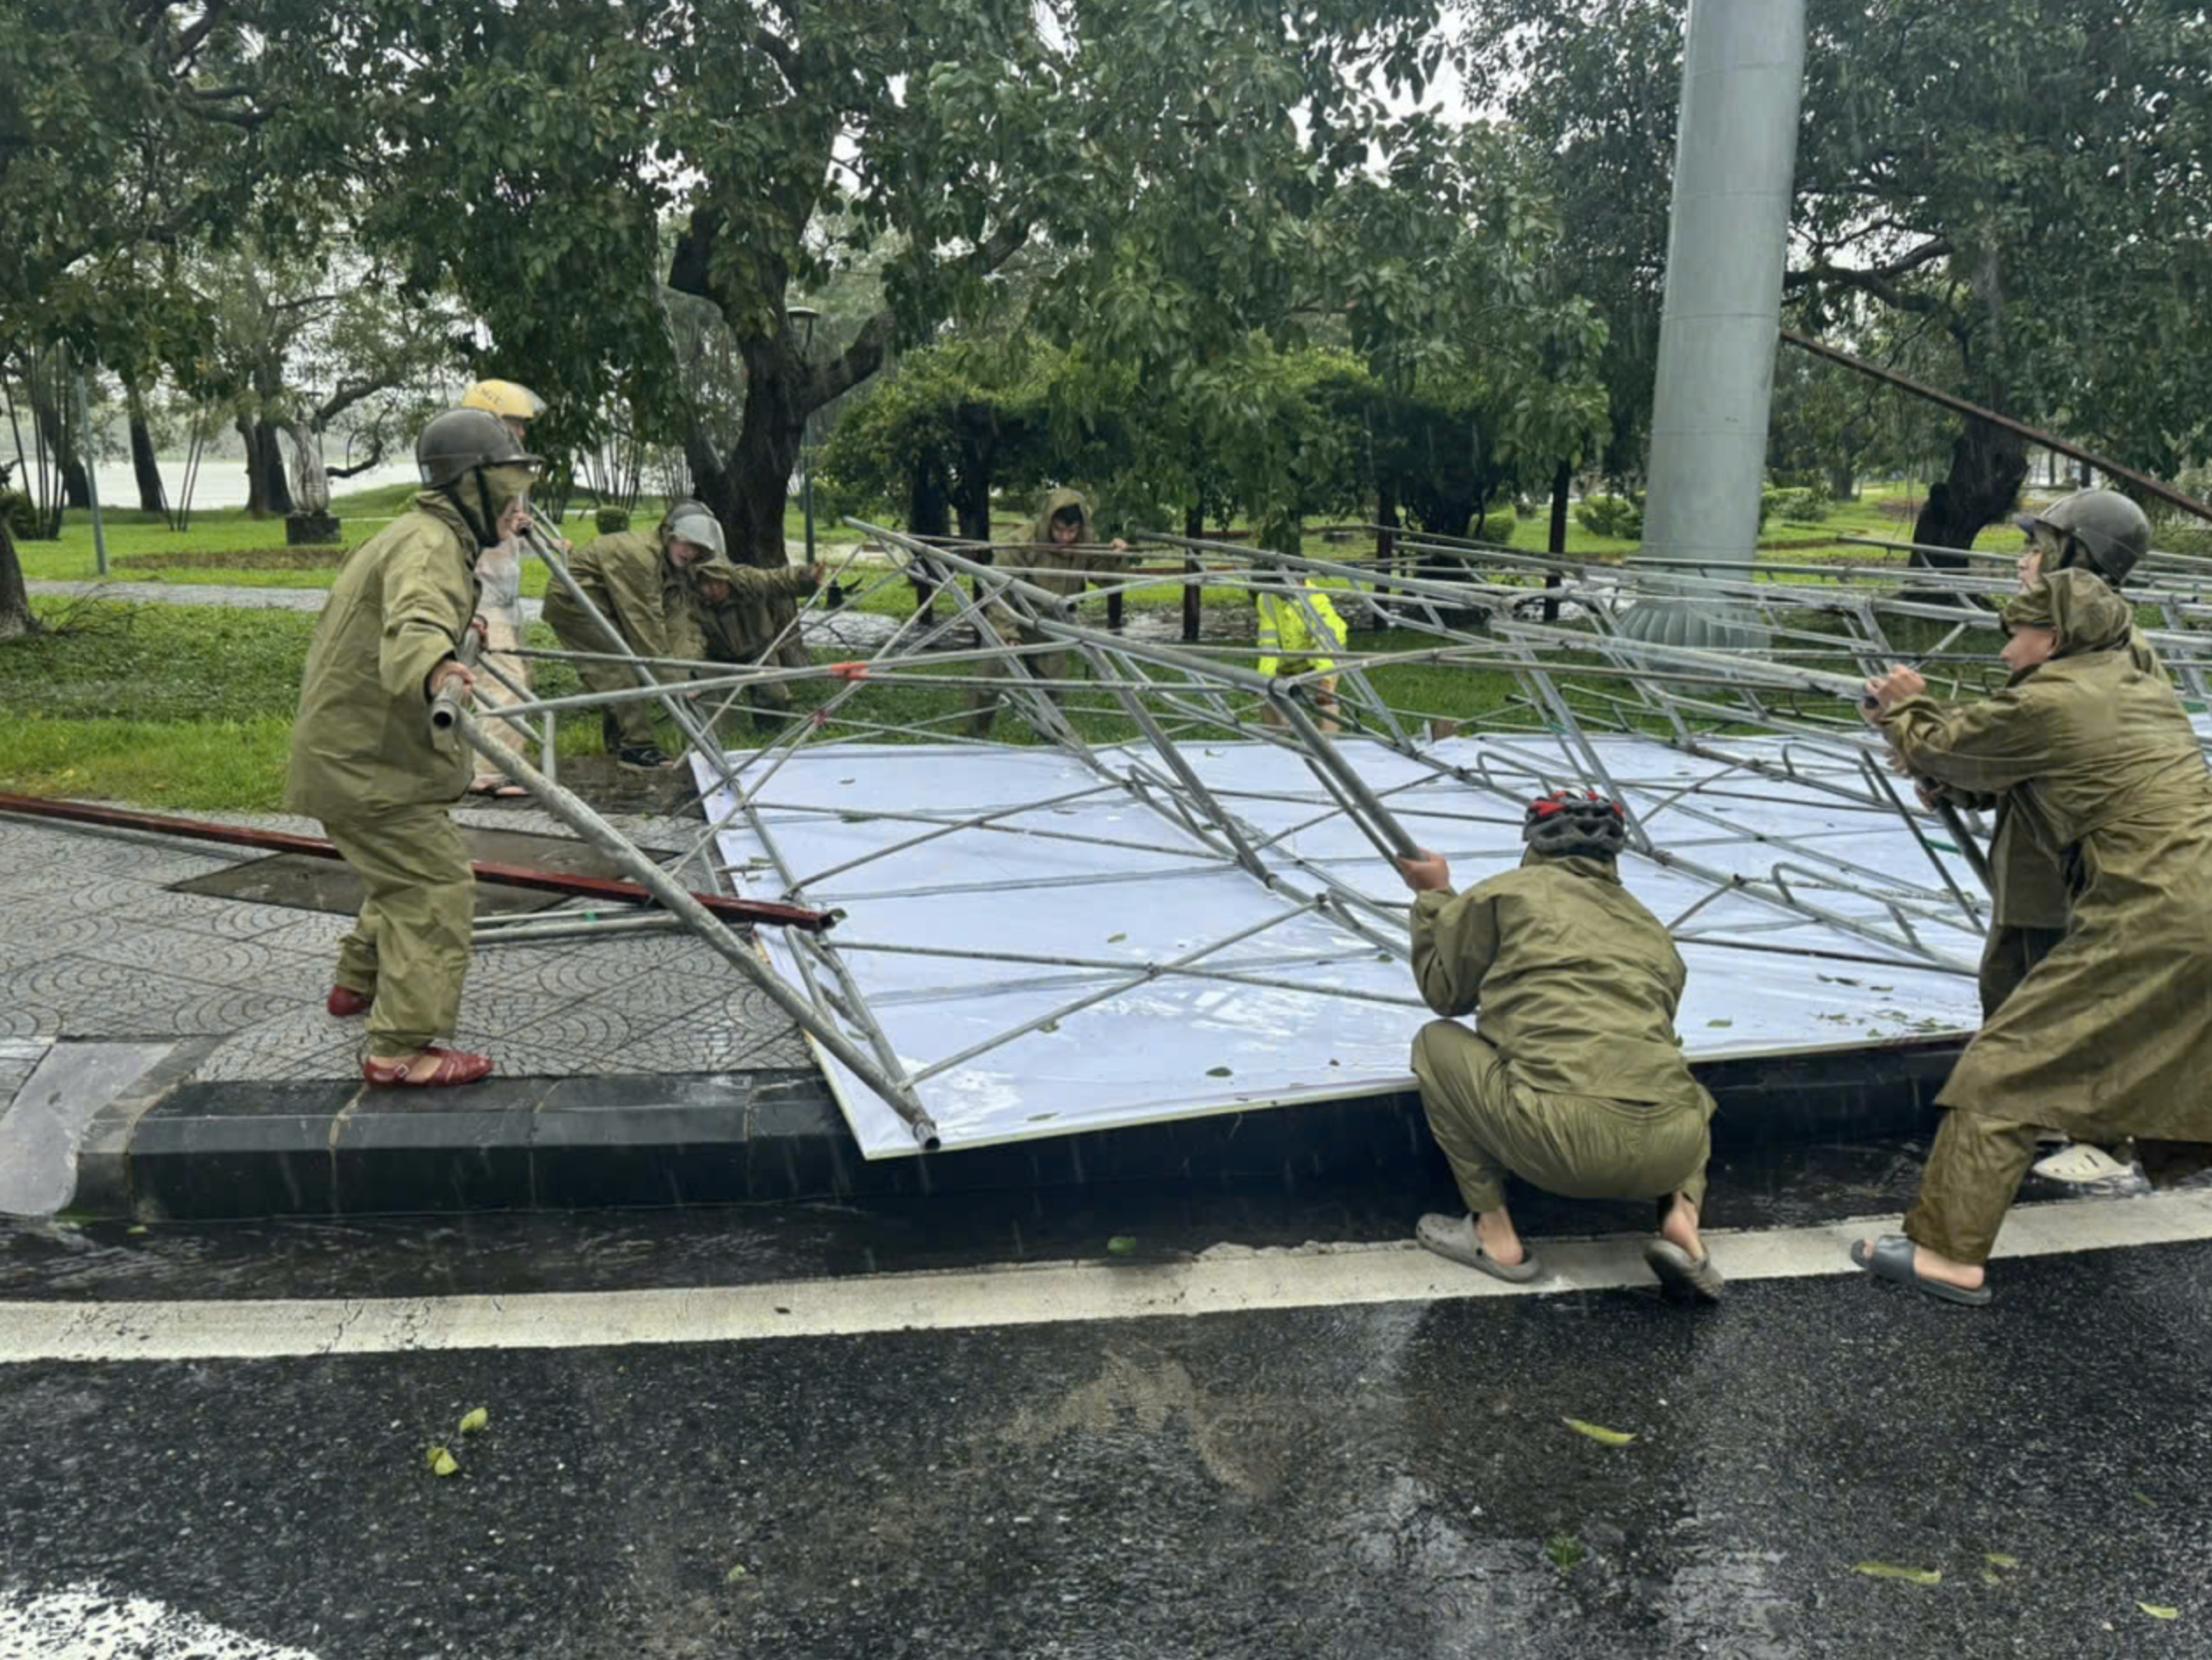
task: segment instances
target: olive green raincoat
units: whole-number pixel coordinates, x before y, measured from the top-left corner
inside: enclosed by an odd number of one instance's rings
[[[432,736],[427,678],[436,665],[455,654],[478,607],[477,548],[458,512],[440,494],[417,495],[413,508],[354,551],[343,564],[315,632],[303,672],[285,796],[290,808],[322,819],[372,817],[387,808],[457,801],[465,790],[471,770],[468,747],[450,733]]]
[[[757,663],[780,631],[769,607],[776,599],[803,600],[815,592],[816,585],[810,567],[798,566],[773,571],[734,565],[719,557],[691,568],[694,590],[711,577],[729,584],[729,598],[716,603],[698,593],[698,615],[707,656],[717,663],[748,666]],[[765,731],[780,723],[781,713],[789,708],[792,694],[788,682],[773,681],[746,688],[745,698],[753,709],[755,724]]]
[[[445,808],[462,796],[471,775],[470,749],[454,734],[431,734],[428,677],[457,651],[478,606],[477,547],[459,514],[443,496],[425,492],[409,511],[347,557],[316,626],[303,674],[286,791],[287,805],[315,817],[365,887],[357,924],[340,943],[335,983],[372,998],[368,1050],[379,1059],[407,1055],[455,1031],[471,951],[474,883],[467,849]]]
[[[2004,792],[2022,830],[2066,875],[2071,904],[2067,932],[1981,1028],[1937,1099],[1953,1111],[1940,1131],[1907,1233],[1959,1261],[1983,1261],[2033,1152],[2031,1125],[2048,1124],[2080,1139],[2108,1144],[2130,1135],[2160,1141],[2212,1142],[2212,775],[2170,680],[2132,638],[2130,608],[2091,572],[2058,571],[2007,608],[2008,625],[2055,627],[2060,654],[1986,701],[1954,706],[1908,699],[1883,718],[1888,738],[1915,771],[1968,791]]]
[[[1120,562],[1088,550],[1095,548],[1100,538],[1081,493],[1064,486],[1049,491],[1037,515],[1013,544],[998,550],[996,564],[1019,571],[1021,579],[1066,599],[1081,594],[1094,576],[1113,574],[1122,568]],[[985,686],[973,695],[968,728],[970,736],[987,737],[995,721],[999,693]],[[1039,636],[1022,628],[1008,607],[993,604],[984,614],[1000,641],[1035,644]],[[1073,659],[1067,651],[1032,654],[1023,660],[1032,675],[1048,680],[1067,678]],[[1067,506],[1081,507],[1084,517],[1073,550],[1063,550],[1053,544],[1051,521]],[[993,661],[978,665],[978,675],[994,678],[1008,672],[1003,663]],[[1060,701],[1060,693],[1053,692],[1053,702]]]
[[[708,657],[716,663],[755,663],[780,631],[769,614],[769,607],[776,599],[806,599],[817,591],[811,567],[798,565],[774,571],[736,565],[719,557],[691,568],[690,573]],[[727,583],[731,592],[727,600],[712,603],[696,591],[709,578]]]
[[[706,649],[696,592],[687,576],[667,558],[665,525],[653,532],[625,531],[600,536],[576,550],[567,563],[571,575],[600,614],[615,626],[632,651],[646,658],[704,660]],[[579,652],[610,652],[614,646],[557,579],[548,590],[542,616],[566,648]],[[653,745],[653,701],[637,699],[612,706],[607,713],[623,748]],[[577,671],[587,688],[595,692],[627,691],[639,685],[635,673],[617,663],[578,663]],[[655,677],[666,680],[674,677],[663,670]]]
[[[1472,1211],[1500,1206],[1507,1169],[1552,1192],[1577,1197],[1703,1198],[1712,1099],[1691,1075],[1673,1025],[1686,970],[1663,925],[1621,884],[1612,861],[1585,857],[1551,859],[1531,853],[1519,868],[1492,877],[1457,897],[1429,892],[1415,898],[1411,921],[1413,968],[1423,999],[1441,1016],[1478,1015],[1472,1032],[1453,1018],[1430,1023],[1417,1037],[1413,1061],[1432,1126]]]

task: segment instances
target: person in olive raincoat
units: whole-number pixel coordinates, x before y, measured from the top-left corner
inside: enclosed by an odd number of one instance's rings
[[[1973,792],[1924,784],[1920,793],[1932,804],[1939,796],[1994,814],[1989,855],[1992,912],[1979,969],[1978,991],[1985,1023],[2064,934],[2069,905],[2067,884],[2056,860],[2021,828],[2003,792]],[[2124,580],[2150,547],[2151,526],[2139,507],[2115,491],[2088,490],[2068,495],[2038,514],[2021,514],[2014,521],[2029,536],[2029,546],[2018,564],[2019,588],[2024,593],[2035,586],[2045,571],[2085,567],[2115,587]],[[2033,1166],[2038,1174],[2065,1181],[2099,1181],[2126,1174],[2128,1167],[2099,1147],[2085,1141],[2061,1147]],[[2138,636],[2130,644],[2146,672],[2165,673],[2150,646]]]
[[[690,661],[703,660],[706,649],[696,592],[686,573],[689,567],[725,554],[723,532],[713,514],[699,503],[680,500],[671,504],[656,532],[622,531],[600,536],[578,548],[566,564],[571,575],[597,611],[618,629],[625,644],[640,657]],[[656,743],[651,716],[656,705],[652,699],[632,699],[611,706],[601,717],[608,747],[622,768],[655,771],[677,764]],[[616,647],[558,579],[548,589],[542,616],[566,648],[578,652],[612,653]],[[595,692],[630,690],[641,684],[630,670],[619,663],[579,663],[576,670],[587,688]],[[679,671],[655,670],[657,679],[679,678]]]
[[[1088,502],[1079,491],[1060,486],[1048,493],[1039,513],[1015,543],[999,550],[999,564],[1020,571],[1021,579],[1066,599],[1081,593],[1094,576],[1118,574],[1124,564],[1102,554]],[[974,693],[967,731],[972,738],[988,738],[996,721],[1000,700],[999,692],[986,685]],[[1040,636],[1023,628],[1005,605],[994,603],[985,612],[991,630],[1005,643],[1036,643]],[[1023,661],[1030,674],[1047,681],[1066,678],[1072,661],[1069,652],[1057,651],[1027,656]],[[995,678],[1010,672],[1004,661],[989,661],[977,666],[978,675]],[[1129,544],[1117,537],[1110,546],[1124,552]],[[1049,693],[1055,704],[1062,700],[1060,692]]]
[[[1645,1259],[1670,1291],[1716,1301],[1724,1285],[1698,1235],[1714,1102],[1690,1072],[1674,1024],[1686,970],[1664,926],[1620,883],[1615,861],[1626,841],[1626,822],[1616,803],[1563,793],[1531,802],[1524,819],[1524,862],[1455,897],[1446,862],[1427,852],[1398,866],[1415,897],[1411,916],[1412,965],[1422,997],[1439,1016],[1418,1033],[1412,1055],[1425,1112],[1471,1212],[1467,1217],[1423,1216],[1417,1239],[1436,1252],[1509,1281],[1533,1280],[1541,1271],[1514,1231],[1503,1184],[1507,1173],[1570,1198],[1654,1198],[1660,1227]],[[1476,1013],[1473,1030],[1456,1018]]]
[[[2131,609],[2089,570],[2054,571],[2005,607],[2011,684],[1989,699],[1946,706],[1928,699],[1921,677],[1903,668],[1868,685],[1875,704],[1866,713],[1913,772],[1964,791],[2003,793],[2021,829],[2066,875],[2070,908],[2064,938],[2030,968],[1972,1040],[1936,1101],[1947,1109],[1903,1234],[1854,1243],[1852,1259],[1872,1272],[1958,1302],[1988,1302],[1985,1266],[2017,1188],[2034,1157],[2036,1125],[2048,1124],[2080,1139],[2106,1143],[2132,1134],[2152,1181],[2203,1167],[2212,1154],[2212,775],[2172,683],[2135,648]]]
[[[446,808],[461,798],[471,777],[470,748],[452,732],[432,734],[430,703],[448,685],[465,694],[474,677],[457,657],[479,604],[475,562],[529,489],[539,465],[494,415],[458,409],[433,419],[418,436],[417,460],[426,486],[409,510],[347,557],[320,616],[304,668],[286,790],[287,805],[315,818],[365,888],[357,924],[341,942],[329,1012],[341,1018],[370,1014],[364,1075],[372,1083],[420,1086],[471,1083],[493,1069],[488,1058],[437,1048],[435,1039],[454,1033],[472,943],[473,882],[470,855]]]
[[[716,663],[748,666],[756,663],[778,635],[769,607],[776,599],[805,599],[822,587],[826,570],[820,564],[769,571],[735,565],[718,555],[691,568],[707,658]],[[789,685],[779,680],[749,687],[746,692],[757,730],[770,731],[780,726],[792,699]]]

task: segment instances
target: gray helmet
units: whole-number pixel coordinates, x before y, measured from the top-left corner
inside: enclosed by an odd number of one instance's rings
[[[2151,529],[2147,517],[2136,503],[2115,491],[2092,488],[2067,496],[2039,514],[2021,514],[2014,522],[2031,535],[2039,525],[2060,536],[2063,546],[2057,569],[2085,564],[2113,585],[2121,584],[2150,548]]]
[[[478,468],[496,465],[522,465],[542,468],[542,458],[528,453],[502,419],[484,410],[464,408],[446,412],[428,422],[418,436],[416,456],[422,483],[435,489],[447,487]]]
[[[1533,850],[1549,857],[1588,856],[1610,860],[1616,857],[1627,842],[1625,816],[1618,805],[1595,794],[1577,795],[1564,791],[1531,801],[1525,814],[1523,840]]]
[[[711,557],[720,557],[727,553],[726,539],[720,521],[709,509],[696,501],[681,501],[671,506],[661,526],[663,543],[678,539],[703,550]]]

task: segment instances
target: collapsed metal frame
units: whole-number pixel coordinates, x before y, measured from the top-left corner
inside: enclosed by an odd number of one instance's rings
[[[1030,579],[1048,573],[849,520],[890,561],[859,596],[921,576],[951,615],[909,614],[863,657],[775,667],[778,647],[821,617],[822,593],[799,607],[756,666],[637,658],[603,617],[607,652],[528,651],[534,657],[627,663],[635,689],[521,700],[456,724],[480,748],[488,719],[528,732],[567,712],[649,699],[666,711],[731,804],[708,821],[676,869],[741,824],[762,855],[745,876],[805,907],[820,884],[929,841],[961,834],[1095,843],[1102,837],[1022,820],[1100,798],[1131,805],[1160,827],[1157,838],[1114,838],[1110,845],[1245,875],[1280,904],[1270,919],[1155,962],[900,944],[829,933],[787,937],[798,983],[788,983],[545,770],[508,767],[548,810],[620,861],[670,913],[599,926],[684,926],[700,936],[933,1146],[937,1130],[917,1090],[956,1066],[1165,977],[1247,985],[1419,1008],[1419,1000],[1292,977],[1328,968],[1333,953],[1267,953],[1267,933],[1301,917],[1322,916],[1374,951],[1406,961],[1405,904],[1288,846],[1298,833],[1343,815],[1385,861],[1417,848],[1398,814],[1513,826],[1532,790],[1596,787],[1629,807],[1633,855],[1704,885],[1705,895],[1669,920],[1678,941],[1972,975],[1959,942],[1983,927],[1983,897],[1945,862],[1959,832],[1913,806],[1882,768],[1882,747],[1849,707],[1863,677],[1907,656],[1959,688],[1989,684],[1995,658],[1960,642],[1994,629],[2007,581],[1894,566],[1762,566],[1716,578],[1701,568],[1574,562],[1399,531],[1393,541],[1417,574],[1161,534],[1146,538],[1180,555],[1172,571],[1144,569],[1144,552],[1067,598]],[[1082,788],[979,812],[868,811],[914,826],[884,847],[821,866],[775,819],[847,811],[776,789],[795,756],[829,746],[888,739],[980,745],[955,729],[988,697],[1090,778]],[[1164,644],[1092,626],[1088,613],[1117,594],[1195,579],[1216,591],[1301,595],[1315,582],[1415,644],[1337,653],[1333,666],[1262,677],[1252,644]],[[1004,964],[1012,985],[1062,987],[1070,995],[1051,1010],[937,1057],[910,1061],[888,1040],[847,958],[897,953]],[[1925,877],[1868,867],[1827,844],[1743,828],[1726,804],[1781,789],[1909,828],[1930,869]],[[1509,676],[1514,690],[1485,728],[1471,763],[1432,754],[1425,743],[1467,717],[1393,701],[1392,671],[1426,666]],[[1311,812],[1270,831],[1238,791],[1208,784],[1183,747],[1223,737],[1275,746],[1295,756],[1316,789],[1262,798]],[[1728,607],[1751,623],[1756,647],[1697,652],[1629,639],[1617,624],[1627,607],[1655,593]],[[2201,696],[2203,656],[2187,627],[2212,614],[2180,571],[2164,570],[2134,599],[2159,607],[2170,627],[2151,636]],[[754,749],[727,752],[715,729],[743,697],[812,684],[818,696]],[[1594,736],[1640,734],[1713,768],[1687,783],[1620,775]],[[1419,770],[1414,779],[1372,790],[1324,729],[1314,694],[1327,679],[1344,735],[1380,745]],[[1695,925],[1725,895],[1755,902],[1768,919],[1719,935]],[[1417,792],[1429,783],[1466,786],[1498,812],[1427,811]],[[1708,850],[1733,841],[1776,854],[1762,870],[1713,862]],[[1899,628],[1946,625],[1933,650],[1900,649]],[[1851,935],[1859,951],[1790,939],[1813,926]],[[952,707],[926,714],[897,706],[908,694],[953,695]],[[551,546],[535,550],[571,594],[584,599]],[[1564,626],[1525,620],[1535,607],[1570,614]],[[858,569],[858,546],[841,559],[832,580]],[[1048,676],[1046,659],[1080,665],[1076,675]]]

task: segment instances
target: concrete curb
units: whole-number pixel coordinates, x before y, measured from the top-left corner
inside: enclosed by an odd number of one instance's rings
[[[459,1093],[369,1090],[356,1082],[186,1082],[190,1063],[175,1055],[99,1116],[85,1142],[73,1209],[95,1215],[175,1219],[677,1205],[1088,1188],[1131,1181],[1199,1190],[1295,1190],[1358,1180],[1429,1181],[1442,1167],[1414,1096],[1217,1116],[896,1160],[863,1161],[819,1075],[808,1070],[495,1080]],[[1713,1138],[1717,1154],[1888,1134],[1925,1126],[1960,1046],[1947,1039],[1776,1060],[1719,1061],[1697,1068],[1720,1106]]]

